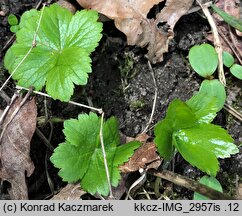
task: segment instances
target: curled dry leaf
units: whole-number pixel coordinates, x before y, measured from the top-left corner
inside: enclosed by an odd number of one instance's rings
[[[11,106],[5,119],[2,127],[6,128],[3,132],[1,141],[0,146],[0,157],[1,161],[0,178],[7,181],[11,183],[11,187],[9,192],[11,199],[28,199],[28,192],[25,179],[25,172],[26,170],[28,178],[33,172],[34,170],[34,165],[29,155],[30,151],[30,142],[34,133],[36,126],[37,108],[36,110],[35,98],[25,102],[11,121],[10,120],[13,113],[19,106],[22,100],[21,98],[17,98]]]
[[[160,166],[161,162],[161,158],[159,156],[156,152],[156,145],[152,142],[146,142],[146,141],[149,137],[148,135],[144,134],[139,134],[135,139],[135,140],[143,142],[143,145],[135,151],[133,155],[129,160],[129,161],[120,166],[119,167],[120,171],[124,173],[127,173],[136,171],[140,169],[141,168],[151,169],[152,168],[156,169]]]
[[[115,26],[127,36],[127,41],[129,45],[135,45],[141,47],[148,46],[148,52],[147,56],[149,60],[153,63],[160,62],[163,60],[163,54],[168,51],[168,43],[174,37],[173,29],[175,25],[179,18],[187,12],[191,6],[194,0],[167,0],[166,5],[160,12],[156,17],[156,19],[151,19],[147,18],[147,14],[149,13],[150,9],[164,0],[92,0],[94,1],[86,0],[77,0],[80,5],[85,8],[90,9],[96,10],[100,13],[114,20]]]

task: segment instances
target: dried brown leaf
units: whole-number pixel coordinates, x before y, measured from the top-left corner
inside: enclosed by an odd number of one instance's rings
[[[80,197],[85,194],[87,193],[80,188],[80,184],[69,184],[67,185],[59,191],[59,193],[52,197],[51,200],[80,200]]]
[[[57,3],[63,7],[67,9],[72,13],[74,14],[75,13],[77,9],[76,9],[75,5],[68,0],[58,0],[58,2]]]
[[[36,110],[35,98],[25,102],[14,117],[9,124],[8,124],[14,111],[18,108],[23,98],[17,98],[12,105],[3,123],[3,128],[6,128],[3,133],[0,146],[0,157],[1,161],[0,178],[8,181],[12,184],[9,192],[11,199],[28,199],[28,192],[25,179],[25,171],[28,177],[33,173],[34,169],[34,165],[29,155],[30,151],[30,142],[34,133],[36,126],[37,108]]]
[[[141,47],[148,46],[148,52],[147,56],[149,60],[153,63],[160,62],[163,60],[163,54],[168,51],[168,43],[174,37],[173,30],[174,26],[181,16],[185,14],[189,9],[193,2],[193,0],[167,0],[166,5],[159,13],[156,20],[147,18],[147,15],[151,8],[164,0],[92,0],[94,1],[86,0],[77,0],[80,5],[85,8],[97,10],[97,11],[114,20],[116,27],[121,31],[127,36],[127,41],[129,45],[135,45]],[[162,28],[159,28],[160,24],[162,25]]]
[[[124,173],[127,173],[136,171],[140,169],[141,168],[158,168],[161,163],[161,160],[159,156],[156,152],[156,147],[154,143],[153,142],[149,142],[147,143],[143,143],[143,145],[135,151],[133,155],[129,160],[129,161],[119,167],[120,171]],[[149,167],[148,166],[154,162],[158,162],[155,167],[154,164]]]

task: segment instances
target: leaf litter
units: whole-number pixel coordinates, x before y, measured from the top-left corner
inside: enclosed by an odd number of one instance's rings
[[[235,30],[228,26],[228,25],[217,13],[213,13],[213,15],[212,15],[214,19],[220,35],[220,39],[224,50],[227,51],[232,54],[233,53],[232,48],[236,53],[238,58],[242,59],[242,40],[241,35],[240,37],[241,32]],[[237,0],[218,0],[215,5],[227,13],[237,18],[240,18],[240,10],[241,10],[239,6],[241,1]],[[207,37],[208,40],[213,41],[213,37],[210,33]]]
[[[167,0],[164,8],[157,14],[155,19],[151,19],[147,18],[149,11],[156,5],[157,5],[165,0],[96,0],[92,1],[86,0],[77,0],[80,5],[85,8],[90,9],[96,10],[100,13],[114,20],[115,26],[126,35],[127,39],[128,45],[135,45],[142,48],[147,46],[148,52],[147,57],[153,64],[163,61],[163,54],[168,51],[168,45],[171,40],[174,36],[173,30],[176,23],[190,8],[194,0]]]
[[[152,142],[147,142],[148,138],[150,137],[146,134],[139,134],[135,139],[135,140],[143,143],[142,146],[141,146],[137,149],[129,160],[129,161],[120,166],[119,167],[122,173],[128,173],[137,171],[142,168],[148,169],[152,168],[157,169],[160,165],[162,161],[162,160],[157,153],[156,145]]]
[[[28,177],[33,173],[34,169],[34,165],[30,157],[30,142],[34,133],[36,128],[37,110],[35,100],[35,98],[28,100],[21,106],[21,102],[25,99],[18,97],[13,103],[8,112],[5,118],[2,127],[3,129],[1,138],[2,137],[0,145],[0,160],[1,158],[0,178],[7,181],[11,183],[11,187],[9,190],[9,194],[11,199],[28,199],[28,192],[25,177],[25,171]],[[16,109],[20,110],[13,116]]]

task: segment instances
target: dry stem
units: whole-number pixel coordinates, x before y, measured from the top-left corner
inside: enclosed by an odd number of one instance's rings
[[[218,54],[218,58],[219,62],[218,67],[219,79],[221,83],[225,86],[226,86],[226,81],[223,68],[222,53],[222,46],[219,37],[218,31],[215,23],[212,16],[209,11],[207,5],[201,4],[202,3],[198,0],[196,0],[198,4],[199,4],[203,11],[203,12],[207,18],[207,19],[209,23],[210,24],[214,39],[214,45],[216,50]]]
[[[154,114],[156,106],[158,92],[157,85],[153,69],[151,65],[150,61],[148,61],[148,65],[151,73],[154,85],[155,91],[153,103],[152,110],[149,121],[147,125],[143,131],[142,134],[146,133],[153,119]]]
[[[183,176],[172,172],[167,170],[164,170],[160,172],[153,169],[146,171],[150,174],[167,180],[172,182],[176,184],[184,187],[188,189],[199,193],[211,199],[216,200],[233,200],[236,199],[225,194],[211,188],[198,182]]]

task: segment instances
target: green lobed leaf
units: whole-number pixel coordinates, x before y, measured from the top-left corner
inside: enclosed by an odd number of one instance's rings
[[[218,65],[218,57],[214,47],[209,44],[203,44],[201,45],[197,45],[192,47],[189,52],[189,61],[193,69],[201,76],[207,78],[205,77],[210,77],[215,71]]]
[[[103,130],[103,139],[105,140],[105,144],[107,147],[107,145],[111,147],[116,147],[117,143],[119,144],[120,142],[120,136],[118,130],[119,132],[119,127],[117,119],[115,117],[111,117],[104,123]]]
[[[223,60],[223,64],[227,67],[229,68],[230,67],[234,64],[234,59],[232,55],[228,52],[227,51],[223,51],[222,56]]]
[[[18,21],[17,17],[13,14],[10,14],[8,17],[8,23],[12,26],[18,25]]]
[[[215,176],[218,170],[218,162],[216,158],[223,158],[230,157],[230,155],[238,153],[238,148],[234,143],[233,145],[233,140],[231,136],[227,132],[227,131],[218,126],[211,124],[200,124],[195,127],[190,128],[186,129],[182,129],[174,134],[173,137],[174,143],[178,150],[187,161],[200,169],[210,175]]]
[[[237,64],[236,64],[232,65],[232,67],[230,68],[230,72],[237,78],[242,80],[242,66]]]
[[[108,188],[106,173],[104,163],[102,150],[100,149],[96,149],[91,158],[89,166],[87,171],[83,178],[81,180],[81,186],[84,190],[90,192],[88,193],[93,194],[97,193],[102,195],[107,196],[109,192],[109,186]],[[112,172],[113,159],[115,154],[116,148],[115,146],[114,148],[112,148],[106,149],[106,157],[108,165],[109,172],[111,176],[111,178],[113,177]],[[113,180],[112,178],[111,183]]]
[[[92,51],[97,47],[98,43],[101,38],[102,24],[97,22],[98,16],[97,11],[83,10],[73,15],[68,10],[63,8],[57,4],[54,4],[49,7],[45,7],[36,39],[36,45],[24,61],[18,68],[13,76],[14,80],[18,80],[18,84],[24,87],[34,86],[36,90],[41,90],[46,83],[46,91],[55,99],[59,99],[63,101],[68,101],[73,93],[74,84],[79,85],[84,85],[87,83],[88,75],[91,71],[91,60],[89,56]],[[4,61],[5,66],[11,74],[25,56],[31,47],[40,17],[41,12],[33,9],[23,14],[19,25],[20,29],[16,35],[17,39],[16,43],[10,48],[6,54]]]
[[[224,192],[223,191],[222,187],[219,181],[215,178],[211,176],[204,176],[199,180],[199,184],[200,183],[209,187],[220,192]],[[209,198],[200,194],[196,192],[195,191],[193,198],[193,200],[209,200]]]
[[[69,182],[69,183],[76,182],[80,179],[82,178],[86,171],[86,167],[88,166],[89,162],[85,160],[87,157],[83,158],[82,149],[78,148],[75,146],[67,142],[59,144],[57,148],[55,148],[54,152],[49,160],[53,163],[55,167],[60,168],[60,170],[58,174],[63,180]]]
[[[199,91],[201,93],[203,93],[207,95],[207,97],[211,97],[209,96],[215,97],[217,98],[216,103],[217,108],[217,112],[221,110],[223,108],[226,98],[226,93],[225,88],[222,83],[218,80],[216,79],[212,79],[214,80],[204,80],[201,85]]]
[[[89,115],[87,114],[80,114],[77,119],[72,119],[64,121],[64,129],[63,131],[67,141],[71,144],[76,146],[77,147],[83,146],[83,143],[87,144],[86,145],[84,150],[88,151],[86,152],[92,151],[88,148],[91,148],[92,145],[94,150],[96,146],[98,144],[96,143],[99,135],[100,129],[100,120],[98,116],[94,113],[90,113]],[[94,142],[96,145],[93,145]]]
[[[203,92],[199,92],[194,95],[186,102],[187,104],[192,110],[196,116],[198,120],[198,123],[209,123],[216,117],[218,110],[219,112],[218,102],[218,98],[211,95],[209,95]]]
[[[66,142],[59,145],[55,150],[50,159],[54,166],[60,169],[59,174],[63,179],[64,181],[73,182],[80,181],[82,188],[92,194],[99,193],[102,195],[108,195],[109,189],[107,181],[102,150],[100,140],[100,119],[95,113],[90,113],[89,115],[85,114],[78,115],[78,119],[68,120],[64,122],[64,133],[66,137]],[[134,150],[140,146],[140,142],[133,142],[123,145],[119,145],[120,143],[119,138],[118,123],[116,119],[112,117],[103,123],[103,139],[105,146],[105,150],[109,169],[111,178],[111,182],[113,186],[117,186],[120,179],[120,176],[118,166],[126,161],[132,155]]]

